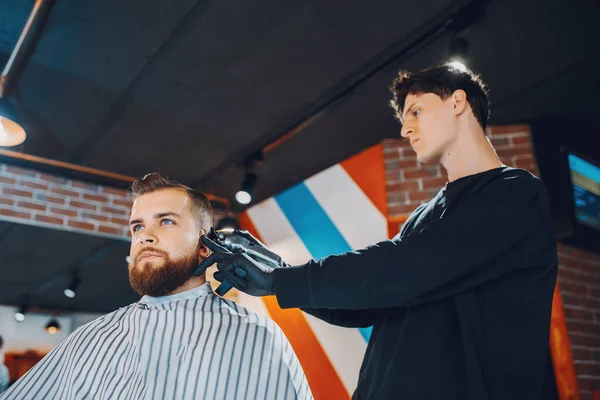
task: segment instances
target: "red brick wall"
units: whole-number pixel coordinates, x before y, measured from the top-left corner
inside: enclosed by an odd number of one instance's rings
[[[559,250],[559,283],[564,305],[564,311],[573,352],[575,366],[582,399],[592,399],[592,390],[600,390],[600,255],[560,245]],[[419,163],[407,140],[400,139],[384,141],[384,152],[389,216],[393,218],[410,213],[420,204],[432,198],[446,182],[446,173],[440,166],[424,166]],[[539,176],[539,172],[532,147],[530,129],[527,125],[493,126],[487,132],[502,161],[507,165],[524,168]]]
[[[592,399],[591,391],[600,390],[600,255],[567,246],[559,245],[559,286],[563,300],[564,311],[573,353],[574,362],[582,400]]]
[[[129,239],[128,223],[131,204],[128,191],[43,173],[30,169],[13,166],[0,163],[0,220],[91,234],[125,240]],[[216,212],[214,220],[217,221],[223,216]]]
[[[131,205],[127,191],[46,174],[30,169],[0,164],[0,219],[14,222],[80,232],[122,239],[128,238],[128,222]]]
[[[431,166],[420,165],[408,141],[401,139],[390,139],[383,142],[384,148],[384,156],[386,168],[386,180],[389,216],[392,217],[410,213],[420,204],[432,198],[446,182],[446,174],[439,165]],[[495,127],[489,130],[490,138],[500,158],[505,164],[528,169],[538,175],[536,163],[534,158],[529,127],[524,125],[514,125],[509,127]]]

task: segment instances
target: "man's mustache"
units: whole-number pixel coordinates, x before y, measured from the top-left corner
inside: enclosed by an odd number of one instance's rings
[[[168,257],[169,255],[167,252],[159,249],[147,247],[140,250],[140,251],[136,257],[136,262],[140,260],[143,256],[151,254],[157,255],[165,257]]]

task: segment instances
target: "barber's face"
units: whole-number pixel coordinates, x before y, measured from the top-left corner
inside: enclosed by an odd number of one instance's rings
[[[173,291],[186,282],[191,276],[196,266],[208,255],[208,251],[200,241],[200,237],[204,232],[200,229],[193,211],[191,200],[185,191],[178,189],[164,189],[145,194],[141,196],[134,202],[131,213],[130,226],[132,237],[129,268],[130,282],[132,286],[140,295],[163,296]]]
[[[454,139],[456,118],[453,109],[452,99],[450,96],[447,100],[443,100],[438,95],[431,93],[411,94],[406,97],[405,104],[401,117],[402,123],[401,136],[408,139],[420,162],[425,164],[439,162],[444,151]]]

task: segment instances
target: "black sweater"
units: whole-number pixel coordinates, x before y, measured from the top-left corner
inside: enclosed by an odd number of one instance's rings
[[[557,250],[546,190],[541,181],[525,170],[503,167],[459,179],[447,184],[434,199],[416,209],[397,236],[364,249],[309,262],[302,266],[275,270],[275,286],[278,302],[282,308],[298,307],[330,323],[350,327],[374,327],[361,370],[354,399],[494,399],[539,399],[547,360],[552,299],[557,273]]]

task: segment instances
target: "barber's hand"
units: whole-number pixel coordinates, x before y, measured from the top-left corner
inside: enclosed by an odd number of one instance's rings
[[[198,270],[205,269],[216,262],[219,271],[214,274],[215,279],[222,283],[225,280],[229,282],[237,289],[254,296],[264,296],[274,294],[274,280],[273,269],[257,262],[244,253],[233,253],[211,240],[207,236],[203,235],[201,239],[204,245],[213,252],[199,265]]]

